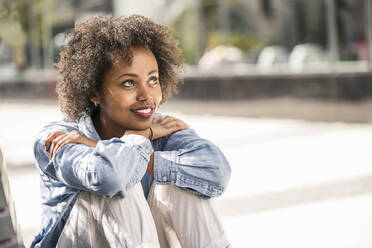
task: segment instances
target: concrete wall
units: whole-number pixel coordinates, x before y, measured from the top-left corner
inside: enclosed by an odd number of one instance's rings
[[[372,72],[356,72],[354,73],[314,74],[288,74],[266,75],[226,76],[198,76],[186,77],[183,84],[180,88],[180,93],[173,97],[177,99],[196,100],[242,100],[277,97],[290,97],[302,99],[317,99],[342,101],[340,100],[358,101],[372,98]],[[30,78],[26,81],[23,76],[10,82],[0,82],[0,98],[18,97],[45,98],[56,98],[55,89],[55,80],[46,79],[33,82]]]
[[[189,77],[185,78],[184,84],[180,89],[180,94],[175,98],[186,99],[215,100],[237,100],[252,99],[272,97],[284,97],[307,98],[337,100],[363,100],[372,97],[372,72],[368,73],[348,73],[326,74],[295,74],[240,76],[209,76]]]

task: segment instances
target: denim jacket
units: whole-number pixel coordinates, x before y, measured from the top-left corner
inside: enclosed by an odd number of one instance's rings
[[[84,190],[110,197],[118,195],[124,197],[135,184],[141,182],[146,198],[153,180],[158,184],[166,184],[175,185],[207,199],[221,195],[225,189],[229,179],[231,171],[230,166],[220,149],[207,140],[201,138],[191,129],[176,132],[168,136],[151,141],[141,135],[126,135],[120,138],[113,138],[109,140],[101,140],[93,125],[90,115],[83,115],[77,120],[66,119],[48,124],[37,136],[34,145],[34,154],[40,173],[42,208],[42,230],[35,238],[30,247],[55,247],[80,191]],[[45,150],[45,140],[55,131],[71,131],[76,130],[88,137],[98,142],[95,149],[81,144],[69,144],[60,149],[50,161],[49,152]],[[154,151],[154,176],[146,173],[147,165]]]

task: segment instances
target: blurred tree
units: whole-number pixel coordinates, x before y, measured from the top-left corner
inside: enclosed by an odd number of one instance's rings
[[[240,49],[245,53],[254,53],[260,51],[263,47],[267,45],[266,41],[262,38],[257,36],[257,35],[247,33],[243,33],[234,31],[235,32],[229,32],[229,34],[227,40],[227,44],[231,46],[236,47]],[[220,45],[221,43],[221,31],[217,31],[209,33],[208,38],[208,50],[216,47]]]
[[[25,46],[28,45],[37,49],[39,54],[38,56],[40,60],[40,50],[43,46],[49,46],[50,40],[48,36],[48,32],[55,21],[50,14],[53,10],[55,0],[5,0],[0,3],[0,39],[12,47],[13,47],[14,51],[13,55],[14,61],[18,69],[24,69],[26,66],[26,55]]]
[[[246,5],[236,0],[228,0],[222,3],[215,0],[200,0],[191,8],[186,8],[171,25],[178,40],[179,40],[184,53],[183,56],[186,63],[192,64],[196,64],[204,52],[214,48],[221,44],[234,46],[246,53],[259,50],[265,45],[266,40],[253,32],[254,30],[252,26],[247,20],[247,14]],[[221,11],[225,7],[227,8]]]
[[[172,23],[171,27],[176,37],[180,42],[180,46],[182,47],[183,53],[183,58],[185,63],[191,64],[195,64],[198,59],[198,50],[197,52],[198,46],[198,29],[196,20],[198,19],[198,13],[194,11],[190,10],[186,10]]]
[[[22,70],[26,65],[26,61],[24,53],[24,47],[27,40],[26,34],[23,29],[20,22],[20,14],[17,9],[16,1],[12,2],[9,1],[0,3],[0,38],[1,42],[5,42],[13,47],[13,58],[17,68]]]

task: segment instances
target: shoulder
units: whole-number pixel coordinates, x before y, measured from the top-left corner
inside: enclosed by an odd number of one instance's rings
[[[36,139],[44,137],[45,135],[49,136],[52,133],[58,131],[62,131],[69,132],[73,130],[77,130],[79,129],[78,120],[73,120],[65,118],[64,119],[48,123],[40,130],[38,134],[36,134]]]
[[[77,126],[77,121],[66,119],[61,119],[63,120],[55,121],[46,124],[34,137],[33,148],[34,156],[40,168],[44,168],[48,163],[49,159],[48,160],[49,155],[45,149],[45,142],[50,135],[55,132],[60,131],[68,132],[78,128],[78,124]]]
[[[58,131],[69,132],[73,130],[78,130],[78,120],[72,120],[65,118],[64,119],[48,123],[43,127],[41,129],[34,137],[34,149],[38,146],[40,146],[44,147],[44,144],[48,137],[53,133]]]

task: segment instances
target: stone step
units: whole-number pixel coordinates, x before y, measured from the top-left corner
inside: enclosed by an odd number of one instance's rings
[[[233,247],[243,248],[247,247],[264,248],[280,247],[291,248],[359,248],[368,248],[372,247],[372,237],[371,233],[372,227],[372,194],[362,194],[357,196],[321,201],[309,202],[284,208],[273,209],[261,212],[254,212],[246,214],[222,217],[222,221]]]
[[[0,147],[0,248],[11,247],[23,247],[23,243],[17,220],[15,208],[12,195],[10,190],[7,170]]]

